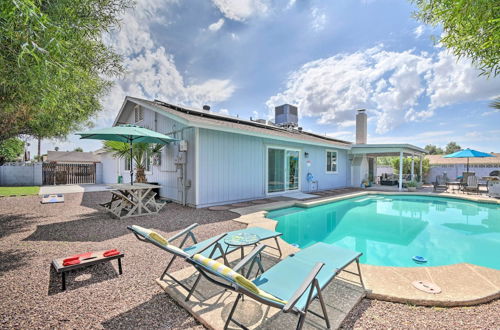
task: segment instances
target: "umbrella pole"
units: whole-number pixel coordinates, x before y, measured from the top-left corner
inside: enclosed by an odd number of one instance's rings
[[[131,140],[130,143],[130,171],[131,185],[133,185],[133,169],[132,165],[133,161],[132,163],[133,151],[133,146]]]

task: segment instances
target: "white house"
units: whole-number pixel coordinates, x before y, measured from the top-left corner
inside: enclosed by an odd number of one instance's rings
[[[286,104],[276,108],[276,122],[272,123],[262,120],[247,120],[211,112],[208,107],[197,109],[169,104],[158,100],[152,101],[130,97],[126,97],[114,124],[135,124],[177,138],[180,142],[167,145],[157,159],[149,160],[146,173],[149,182],[158,182],[161,186],[160,195],[183,204],[200,207],[250,200],[289,193],[357,186],[376,172],[376,157],[390,155],[422,157],[426,150],[408,144],[378,145],[367,144],[367,118],[364,110],[358,110],[356,144],[304,131],[298,125],[297,108]],[[125,159],[115,159],[108,153],[101,153],[104,183],[116,183],[119,175],[127,182],[129,169]]]

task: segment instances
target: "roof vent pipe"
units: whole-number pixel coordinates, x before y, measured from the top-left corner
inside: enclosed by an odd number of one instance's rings
[[[210,106],[208,105],[203,105],[203,110],[210,111]]]
[[[364,109],[359,109],[361,110],[357,110],[356,119],[356,144],[367,144],[367,117],[366,110]]]

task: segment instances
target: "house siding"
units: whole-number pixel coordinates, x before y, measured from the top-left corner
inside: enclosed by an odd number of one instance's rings
[[[170,136],[181,140],[182,139],[188,141],[188,146],[186,172],[186,178],[192,182],[191,187],[187,190],[186,203],[190,205],[195,205],[195,190],[194,173],[195,165],[194,140],[195,142],[194,128],[191,128],[167,117],[160,115],[153,111],[143,107],[144,117],[142,121],[135,123],[132,107],[128,107],[129,111],[124,111],[117,122],[124,123],[135,124]],[[146,172],[147,182],[157,182],[161,185],[160,192],[160,196],[179,202],[182,202],[182,189],[178,188],[178,178],[181,174],[180,171],[174,163],[174,159],[178,154],[178,143],[171,143],[164,147],[161,154],[161,164],[157,166],[151,166],[151,171]],[[125,170],[125,159],[121,159],[119,164],[120,168],[120,172],[125,182],[130,182],[129,172]],[[108,161],[109,166],[116,167],[111,161]],[[110,173],[114,170],[108,170]]]
[[[300,192],[310,192],[310,185],[306,180],[309,171],[317,182],[319,190],[350,186],[350,162],[347,150],[338,149],[334,146],[325,147],[293,142],[286,142],[276,139],[239,134],[211,129],[191,127],[147,108],[143,108],[144,118],[141,122],[134,123],[133,104],[128,103],[116,123],[130,123],[145,127],[187,142],[188,148],[186,163],[186,180],[192,183],[187,190],[186,203],[191,206],[202,207],[268,197],[266,193],[267,150],[268,146],[300,150]],[[179,143],[171,143],[164,147],[161,157],[161,165],[151,167],[151,171],[146,173],[148,182],[158,182],[161,186],[160,195],[178,202],[182,201],[182,187],[179,183],[181,171],[174,161],[178,154]],[[112,160],[106,161],[106,166],[111,166],[115,169],[106,169],[105,177],[116,182],[117,173],[123,176],[124,182],[130,182],[129,173],[125,170],[125,160],[121,159],[113,165]],[[326,150],[337,150],[337,173],[326,173]],[[308,152],[308,158],[304,157]]]
[[[307,173],[311,172],[318,183],[319,190],[349,186],[349,162],[346,150],[337,149],[333,147],[324,147],[285,142],[279,140],[255,137],[206,129],[199,129],[199,164],[198,168],[199,186],[198,207],[234,202],[266,197],[266,188],[267,146],[296,149],[300,149],[300,191],[309,193],[310,187],[306,179]],[[337,164],[338,170],[335,174],[326,172],[326,150],[332,150],[337,151],[338,157]],[[304,155],[305,151],[309,154],[307,159]],[[307,161],[310,161],[310,167],[307,166]]]

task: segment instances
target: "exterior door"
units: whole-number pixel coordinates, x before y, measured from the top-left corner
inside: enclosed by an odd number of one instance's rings
[[[271,194],[281,192],[297,190],[299,189],[299,180],[300,176],[299,169],[300,152],[297,150],[274,148],[269,147],[267,154],[267,193]]]

